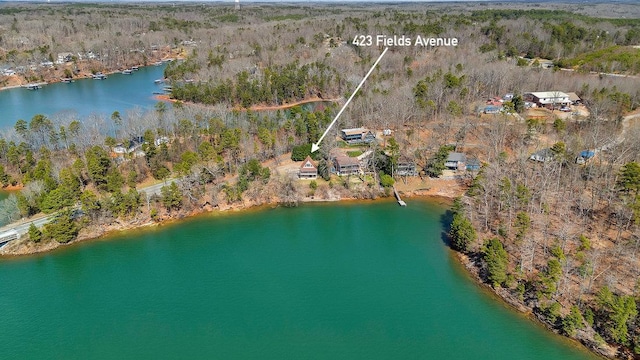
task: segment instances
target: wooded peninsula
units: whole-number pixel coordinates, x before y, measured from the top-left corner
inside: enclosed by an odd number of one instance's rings
[[[34,253],[115,230],[184,217],[191,214],[267,204],[294,206],[303,201],[371,199],[393,195],[428,194],[451,198],[449,243],[472,274],[513,306],[532,315],[554,331],[577,340],[603,357],[630,358],[640,357],[640,258],[640,110],[640,5],[631,3],[456,2],[450,3],[362,4],[235,4],[227,3],[126,4],[96,3],[40,4],[0,3],[0,86],[4,88],[78,79],[117,72],[129,73],[140,67],[164,64],[165,93],[150,112],[137,109],[78,118],[67,114],[39,114],[29,119],[8,119],[14,126],[0,130],[0,184],[13,192],[0,205],[0,217],[7,223],[46,219],[0,248],[4,255]],[[332,128],[332,121],[386,47],[390,48]],[[13,234],[7,227],[0,238]],[[320,151],[311,152],[320,139]]]

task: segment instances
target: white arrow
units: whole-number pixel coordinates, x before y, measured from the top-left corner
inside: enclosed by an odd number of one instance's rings
[[[368,72],[358,85],[355,90],[343,106],[334,119],[323,134],[318,140],[317,142],[312,144],[312,148],[311,151],[312,153],[319,150],[319,145],[320,143],[341,115],[345,109],[354,97],[364,83],[375,68],[376,66],[388,50],[388,47],[385,47],[384,51],[381,54]]]

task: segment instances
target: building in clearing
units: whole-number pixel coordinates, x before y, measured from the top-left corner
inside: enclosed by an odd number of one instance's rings
[[[546,148],[538,151],[532,154],[529,158],[531,160],[538,162],[545,162],[550,161],[554,158],[554,154],[552,150],[550,148]]]
[[[300,167],[298,175],[300,179],[316,179],[318,175],[318,171],[317,167],[312,160],[310,156],[306,156],[308,157],[305,159]]]
[[[396,176],[417,176],[418,174],[416,167],[416,163],[408,158],[404,157],[400,157],[397,162],[396,168],[394,172]]]
[[[525,93],[524,97],[526,101],[534,103],[539,107],[545,107],[551,109],[557,108],[563,106],[567,106],[571,104],[571,100],[569,99],[569,95],[563,92],[559,91],[547,91],[543,92],[535,92]]]
[[[341,176],[346,175],[359,174],[361,169],[360,168],[360,162],[356,158],[352,158],[347,156],[338,156],[333,161],[334,165],[334,169],[337,175]]]
[[[464,170],[465,168],[466,157],[465,154],[457,152],[450,152],[444,164],[447,169],[452,170]]]
[[[341,136],[343,140],[349,144],[372,143],[375,139],[375,135],[369,130],[365,128],[359,127],[360,128],[342,129],[341,132]]]

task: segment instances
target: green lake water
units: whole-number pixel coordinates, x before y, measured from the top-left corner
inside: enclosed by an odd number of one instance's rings
[[[143,110],[151,110],[157,102],[154,98],[153,92],[161,92],[165,84],[154,84],[155,79],[162,78],[165,66],[144,66],[130,75],[116,74],[110,74],[106,80],[79,79],[72,83],[54,83],[43,86],[42,89],[34,91],[23,88],[8,89],[0,91],[0,130],[12,127],[18,119],[30,121],[35,114],[43,114],[51,118],[61,117],[71,119],[78,118],[82,120],[92,114],[101,115],[107,118],[117,109],[124,117],[128,110],[136,108]]]
[[[390,201],[366,203],[306,205],[292,209],[280,208],[217,216],[203,216],[177,224],[123,234],[103,241],[86,242],[47,254],[0,261],[0,331],[3,340],[0,349],[1,359],[428,359],[593,359],[589,353],[550,333],[501,304],[470,280],[441,239],[443,207],[422,201],[411,201],[405,209]]]

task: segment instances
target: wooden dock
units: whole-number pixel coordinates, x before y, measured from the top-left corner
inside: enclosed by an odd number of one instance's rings
[[[395,186],[393,186],[393,188],[394,194],[397,200],[399,205],[402,206],[406,206],[406,204],[401,198]]]

